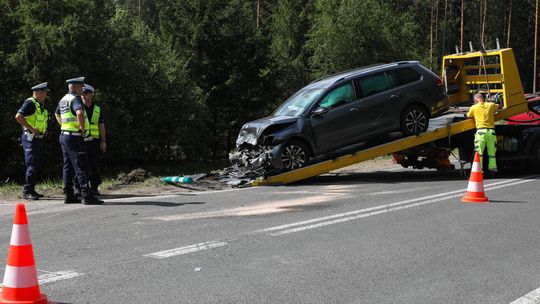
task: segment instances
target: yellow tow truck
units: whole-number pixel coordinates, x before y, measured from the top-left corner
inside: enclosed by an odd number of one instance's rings
[[[446,169],[450,169],[450,163],[448,159],[451,149],[458,148],[463,152],[461,159],[467,159],[467,153],[472,145],[473,141],[470,135],[475,130],[474,120],[463,117],[464,109],[459,107],[471,104],[471,94],[479,91],[486,94],[488,98],[501,104],[502,108],[496,115],[495,120],[499,122],[516,115],[529,111],[529,105],[525,96],[512,49],[507,48],[484,51],[474,51],[443,56],[442,75],[451,108],[447,114],[430,120],[430,127],[426,132],[402,138],[390,138],[383,142],[378,142],[354,152],[297,169],[276,175],[258,178],[248,185],[281,185],[295,182],[319,175],[384,155],[393,154],[396,161],[405,167]],[[540,128],[534,127],[528,143],[522,154],[540,161]],[[516,137],[524,131],[531,129],[530,124],[522,128],[511,126],[509,131],[501,132]],[[504,135],[500,134],[499,139],[504,142]]]

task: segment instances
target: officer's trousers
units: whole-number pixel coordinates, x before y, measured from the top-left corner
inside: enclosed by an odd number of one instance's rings
[[[41,163],[42,154],[43,146],[43,140],[34,137],[32,141],[27,140],[27,134],[28,133],[24,132],[21,137],[21,141],[24,153],[26,171],[24,185],[24,194],[31,194],[35,192],[35,188],[37,177]]]
[[[85,145],[88,159],[88,164],[89,168],[88,175],[88,183],[89,181],[88,187],[89,189],[98,190],[99,186],[102,182],[100,175],[100,171],[99,167],[102,156],[102,152],[100,148],[100,139],[94,139],[89,141],[85,141]],[[80,191],[80,187],[77,179],[74,180],[75,188]]]
[[[484,152],[487,148],[487,152],[489,159],[488,164],[489,170],[494,171],[492,170],[497,170],[496,157],[496,146],[497,140],[496,135],[494,129],[478,129],[475,134],[475,138],[474,143],[475,149],[479,154],[482,161],[483,159]]]
[[[63,154],[63,175],[64,193],[67,197],[74,196],[73,181],[74,175],[80,186],[80,191],[83,197],[88,197],[88,162],[86,150],[83,138],[82,136],[68,135],[61,132],[60,138],[59,138]]]
[[[101,160],[102,154],[100,147],[100,139],[93,139],[93,140],[85,142],[88,155],[89,167],[90,170],[89,183],[91,189],[97,190],[102,181],[100,175],[99,165]]]

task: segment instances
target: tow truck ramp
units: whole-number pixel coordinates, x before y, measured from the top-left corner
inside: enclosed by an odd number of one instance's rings
[[[490,97],[496,96],[502,104],[502,108],[496,115],[494,120],[498,121],[528,111],[521,82],[512,49],[507,48],[487,51],[480,51],[448,55],[443,58],[442,75],[449,97],[450,106],[455,106],[466,103],[470,104],[472,94],[478,91],[486,94]],[[471,130],[475,128],[474,120],[470,119],[454,122],[456,115],[463,116],[463,112],[459,114],[452,113],[430,120],[430,128],[425,132],[415,135],[395,140],[349,154],[276,175],[254,180],[250,185],[280,185],[292,183],[378,157],[401,151]]]

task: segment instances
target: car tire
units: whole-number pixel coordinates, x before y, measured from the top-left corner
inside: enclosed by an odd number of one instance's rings
[[[417,105],[411,105],[404,110],[401,115],[400,128],[403,134],[407,136],[418,134],[424,132],[428,129],[429,123],[429,114],[425,108]]]
[[[309,163],[310,157],[309,149],[305,144],[300,141],[296,140],[290,140],[284,147],[281,154],[281,157],[283,165],[283,171],[289,171],[300,168],[305,166]]]

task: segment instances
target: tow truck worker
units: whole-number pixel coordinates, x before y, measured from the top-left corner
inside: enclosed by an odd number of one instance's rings
[[[480,93],[475,93],[474,98],[475,104],[471,107],[466,115],[469,118],[474,118],[477,130],[475,135],[474,142],[475,151],[479,153],[481,160],[482,160],[484,150],[487,148],[487,153],[489,158],[488,167],[492,173],[497,173],[496,154],[496,146],[497,140],[495,132],[495,128],[494,117],[495,113],[499,108],[498,104],[491,102],[485,102],[484,96]]]
[[[26,170],[23,193],[23,199],[37,200],[43,196],[35,191],[36,179],[41,161],[43,145],[43,138],[47,130],[48,122],[48,112],[44,107],[44,102],[47,96],[49,83],[45,82],[40,84],[36,85],[31,88],[33,92],[32,97],[25,100],[15,117],[16,121],[23,127],[23,133],[21,137],[21,141],[24,152]]]

